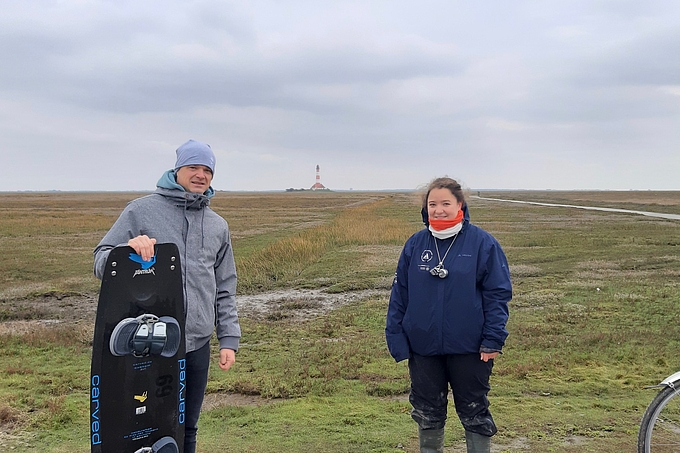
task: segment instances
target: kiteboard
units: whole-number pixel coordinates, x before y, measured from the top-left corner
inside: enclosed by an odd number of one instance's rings
[[[185,380],[184,301],[180,258],[176,244],[157,244],[154,257],[147,263],[128,246],[116,247],[109,254],[100,290],[94,332],[90,382],[90,441],[92,453],[182,453],[184,440]]]

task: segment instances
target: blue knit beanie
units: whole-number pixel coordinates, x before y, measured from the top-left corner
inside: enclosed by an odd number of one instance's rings
[[[175,171],[182,167],[192,165],[203,165],[209,168],[214,174],[215,168],[215,157],[214,153],[209,145],[195,140],[190,140],[183,144],[176,150],[177,158],[175,166]]]

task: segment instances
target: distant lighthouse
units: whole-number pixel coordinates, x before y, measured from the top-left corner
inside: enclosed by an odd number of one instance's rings
[[[316,166],[316,180],[315,184],[311,187],[311,190],[323,190],[327,188],[320,182],[320,168],[318,164]]]

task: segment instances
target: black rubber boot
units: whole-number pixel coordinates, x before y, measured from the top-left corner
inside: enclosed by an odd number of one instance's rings
[[[419,433],[420,453],[443,453],[444,441],[444,428],[438,429],[430,429],[424,430],[419,428],[418,435]]]
[[[465,431],[467,450],[468,453],[490,453],[491,437],[486,436],[469,431]]]

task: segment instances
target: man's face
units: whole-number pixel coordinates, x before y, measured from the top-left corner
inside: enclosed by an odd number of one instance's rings
[[[178,184],[179,184],[188,192],[202,194],[209,189],[213,176],[212,171],[208,167],[201,165],[190,165],[179,168],[176,172],[176,179]]]

